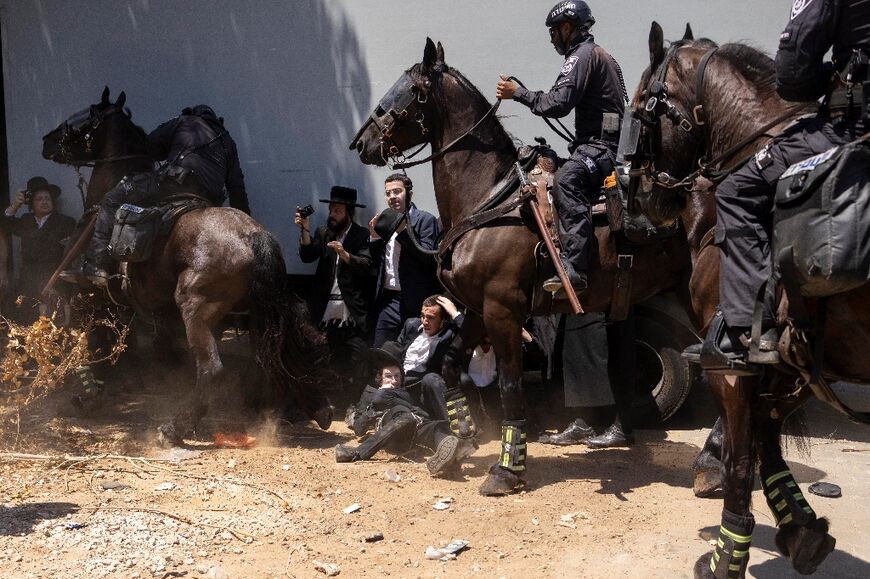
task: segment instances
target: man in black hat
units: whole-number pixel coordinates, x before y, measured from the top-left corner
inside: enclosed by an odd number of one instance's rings
[[[441,285],[437,278],[437,266],[434,256],[420,251],[411,240],[407,226],[410,226],[421,248],[428,250],[437,249],[441,229],[437,218],[428,212],[418,209],[412,201],[413,187],[412,180],[400,172],[388,176],[385,181],[385,195],[388,208],[370,220],[371,254],[376,261],[377,279],[375,294],[376,322],[374,332],[374,346],[378,347],[388,340],[395,340],[403,328],[405,321],[418,315],[424,299],[429,296],[441,292]],[[408,224],[403,218],[407,214]]]
[[[335,368],[348,382],[345,386],[349,399],[355,399],[361,388],[359,372],[367,349],[368,316],[371,310],[374,269],[369,251],[368,232],[354,221],[356,207],[366,207],[357,202],[357,190],[334,185],[331,190],[329,199],[319,200],[330,205],[327,224],[318,228],[311,237],[308,216],[302,215],[301,208],[297,207],[294,222],[301,229],[299,255],[304,263],[318,262],[309,298],[309,307],[313,321],[325,330],[330,347]]]
[[[444,476],[476,449],[472,443],[460,439],[452,433],[447,420],[436,407],[444,401],[428,399],[434,394],[443,399],[443,394],[417,390],[413,393],[406,388],[402,345],[388,341],[380,348],[371,349],[371,356],[375,370],[373,386],[367,386],[350,421],[356,436],[362,436],[374,425],[376,431],[356,447],[340,444],[335,447],[336,462],[351,462],[370,459],[381,449],[389,447],[401,452],[406,451],[415,443],[434,452],[427,462],[427,468],[433,476]]]
[[[5,211],[4,220],[7,230],[21,239],[21,272],[18,293],[34,299],[39,299],[42,289],[62,259],[65,247],[75,225],[75,220],[65,215],[56,212],[55,203],[61,192],[59,187],[49,183],[44,177],[33,177],[28,181],[26,189],[17,192],[12,203]],[[16,213],[24,203],[30,206],[30,211],[17,218]]]

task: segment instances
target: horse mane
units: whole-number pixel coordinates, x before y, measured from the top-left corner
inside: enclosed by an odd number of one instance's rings
[[[776,75],[773,60],[764,52],[747,44],[737,43],[729,43],[721,46],[715,55],[726,60],[734,70],[758,88],[764,94],[775,92],[775,81]]]
[[[452,67],[447,66],[445,71],[453,77],[461,87],[468,91],[476,98],[480,99],[487,107],[492,106],[488,100],[478,88],[459,71]],[[493,119],[497,121],[497,125],[508,139],[512,148],[512,153],[516,156],[516,148],[515,139],[505,128],[499,119],[497,115],[493,115]]]

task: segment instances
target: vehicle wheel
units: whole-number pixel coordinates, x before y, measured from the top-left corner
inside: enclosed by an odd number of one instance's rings
[[[675,414],[688,397],[692,382],[692,372],[690,366],[681,356],[683,346],[673,334],[660,325],[639,320],[636,342],[637,364],[637,373],[633,411],[635,426],[657,427]]]

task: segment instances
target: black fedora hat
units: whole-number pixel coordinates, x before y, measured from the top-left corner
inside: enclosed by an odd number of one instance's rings
[[[332,186],[329,199],[320,199],[320,202],[327,203],[337,203],[364,208],[365,205],[357,203],[357,193],[356,189],[340,186]]]
[[[51,184],[43,177],[39,176],[35,176],[28,180],[26,189],[28,193],[34,194],[37,191],[43,190],[48,191],[53,198],[57,198],[61,194],[61,190],[58,186]]]
[[[374,225],[375,232],[383,239],[389,239],[405,219],[405,214],[388,207],[379,214]]]
[[[393,365],[403,368],[403,350],[400,344],[395,341],[387,341],[379,348],[371,348],[369,352],[373,365],[380,368]]]

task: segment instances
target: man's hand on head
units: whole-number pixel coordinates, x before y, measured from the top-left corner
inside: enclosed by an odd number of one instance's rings
[[[437,297],[436,300],[441,307],[443,307],[450,317],[455,319],[459,312],[459,311],[455,304],[447,297],[442,295]]]

